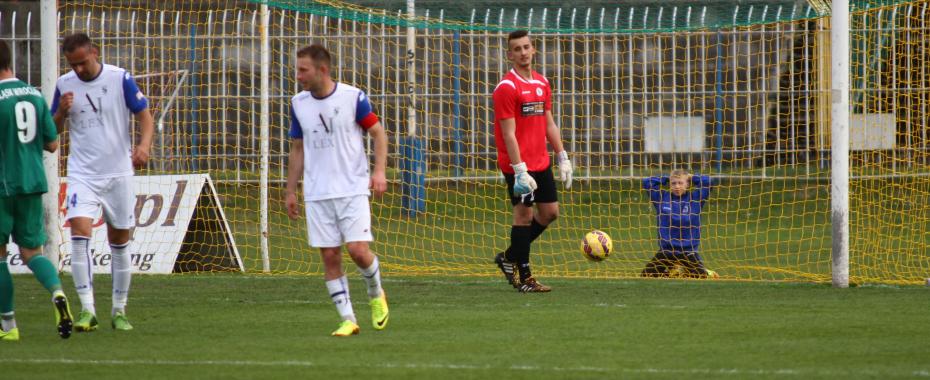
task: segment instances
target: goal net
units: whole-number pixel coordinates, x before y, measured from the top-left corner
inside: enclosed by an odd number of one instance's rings
[[[700,3],[623,6],[597,2],[596,6],[571,8],[545,2],[472,9],[451,1],[424,4],[411,22],[401,2],[374,1],[362,6],[333,1],[199,1],[163,3],[60,1],[61,32],[86,31],[102,46],[102,60],[131,70],[152,99],[159,123],[154,157],[145,174],[210,173],[246,271],[262,271],[264,254],[273,273],[322,273],[317,252],[307,247],[305,222],[288,220],[282,205],[286,174],[290,98],[298,91],[293,66],[297,49],[317,41],[334,52],[337,80],[365,89],[389,134],[389,194],[373,202],[375,249],[388,272],[403,274],[496,275],[492,257],[508,246],[511,215],[504,182],[496,167],[491,92],[509,67],[505,54],[507,31],[529,28],[538,53],[533,67],[551,81],[555,117],[576,167],[572,190],[560,190],[561,217],[533,244],[533,270],[543,276],[616,278],[637,276],[657,249],[656,215],[640,180],[682,169],[711,176],[717,181],[702,212],[701,253],[708,267],[730,280],[830,281],[830,27],[827,2],[767,2],[704,6]],[[928,2],[852,2],[852,70],[850,277],[853,282],[915,283],[930,276],[930,172],[927,165],[929,47],[923,31],[928,25]],[[268,209],[261,208],[260,92],[261,20],[259,6],[270,5],[270,177]],[[586,262],[579,249],[582,237],[593,228],[610,234],[615,251],[604,263]],[[259,220],[268,215],[268,249],[263,250]],[[408,25],[415,32],[413,56],[407,54]],[[409,123],[408,108],[414,107],[416,124]]]

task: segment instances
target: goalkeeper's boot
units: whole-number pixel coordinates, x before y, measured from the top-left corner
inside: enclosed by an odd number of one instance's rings
[[[553,289],[550,287],[539,283],[534,277],[530,277],[524,280],[518,289],[520,292],[527,293],[539,292],[542,293],[549,292]]]
[[[2,331],[2,329],[0,329],[0,341],[19,341],[20,337],[18,328],[13,328],[8,331]]]
[[[335,331],[332,332],[331,336],[341,337],[345,337],[359,334],[359,326],[355,323],[349,320],[344,320]]]
[[[515,263],[510,261],[506,260],[504,251],[495,255],[495,262],[498,267],[503,274],[510,285],[518,289],[520,285],[516,277],[516,267]]]
[[[59,294],[53,297],[53,303],[55,307],[56,315],[57,328],[59,336],[63,339],[69,338],[71,334],[73,326],[73,320],[68,301],[66,297],[62,294]]]
[[[86,310],[82,310],[78,315],[77,319],[74,323],[74,330],[77,332],[89,332],[97,330],[98,324],[96,316],[92,313]]]
[[[125,331],[129,331],[133,329],[133,326],[129,322],[124,312],[118,312],[112,316],[111,326],[114,330]]]
[[[375,330],[382,330],[387,326],[389,315],[389,311],[385,293],[382,289],[381,295],[377,298],[371,299],[370,303],[372,314],[372,324]]]
[[[718,279],[720,278],[719,274],[715,271],[707,269],[705,269],[707,276],[707,278],[712,279]]]

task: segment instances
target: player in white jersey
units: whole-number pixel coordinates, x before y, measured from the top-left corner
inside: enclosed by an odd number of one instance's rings
[[[118,330],[132,330],[125,312],[131,278],[129,245],[135,223],[135,194],[132,182],[133,167],[141,167],[148,162],[154,131],[154,124],[146,99],[129,73],[118,67],[98,62],[98,50],[86,34],[78,33],[65,37],[61,50],[73,70],[58,79],[51,111],[60,134],[67,119],[70,142],[66,202],[68,220],[71,228],[72,250],[71,260],[72,274],[83,309],[74,324],[75,331],[82,332],[95,331],[97,326],[92,277],[94,260],[90,258],[89,243],[92,236],[92,224],[102,208],[107,227],[107,234],[112,253],[111,269],[113,280],[111,326]],[[140,143],[133,149],[130,132],[134,114],[140,125]]]
[[[363,91],[346,84],[335,82],[331,76],[332,56],[323,46],[315,44],[297,51],[296,78],[304,90],[293,97],[291,106],[290,151],[286,197],[285,201],[289,217],[295,220],[299,218],[297,187],[302,175],[309,242],[312,247],[319,248],[324,263],[326,287],[343,320],[332,336],[347,336],[358,334],[359,329],[350,299],[347,278],[343,272],[341,248],[344,244],[366,282],[372,311],[372,327],[377,330],[385,329],[388,319],[388,306],[381,284],[378,258],[369,250],[369,242],[373,241],[369,200],[372,189],[377,197],[387,190],[386,176],[387,136]],[[374,170],[369,177],[369,165],[363,138],[365,133],[372,137],[374,144]]]

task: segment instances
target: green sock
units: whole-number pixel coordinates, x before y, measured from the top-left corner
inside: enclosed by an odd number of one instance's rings
[[[13,312],[14,300],[14,291],[12,279],[5,256],[0,262],[0,313],[3,314]]]
[[[57,269],[55,267],[46,257],[40,255],[36,255],[29,261],[27,265],[33,273],[37,280],[51,293],[62,289]]]

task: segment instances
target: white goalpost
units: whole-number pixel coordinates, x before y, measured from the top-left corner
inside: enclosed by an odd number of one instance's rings
[[[270,272],[269,242],[268,238],[269,234],[268,226],[269,194],[268,190],[269,182],[269,160],[270,148],[269,144],[270,128],[270,68],[271,64],[269,31],[270,25],[270,13],[267,5],[263,4],[260,8],[261,27],[260,34],[260,53],[261,57],[260,80],[261,87],[260,98],[260,151],[261,155],[260,174],[260,246],[262,261],[262,273]]]
[[[850,78],[850,48],[848,0],[832,0],[831,39],[831,139],[831,213],[832,235],[832,283],[834,287],[845,288],[849,286],[849,168]]]
[[[59,60],[57,39],[58,27],[57,0],[42,0],[40,5],[41,53],[41,88],[43,96],[50,105],[54,95],[58,73],[57,69]],[[59,190],[60,186],[59,167],[60,150],[53,153],[44,153],[43,161],[49,190],[43,197],[43,205],[45,217],[45,224],[48,238],[43,248],[44,255],[60,270],[59,248],[62,243],[62,236],[59,217]]]

